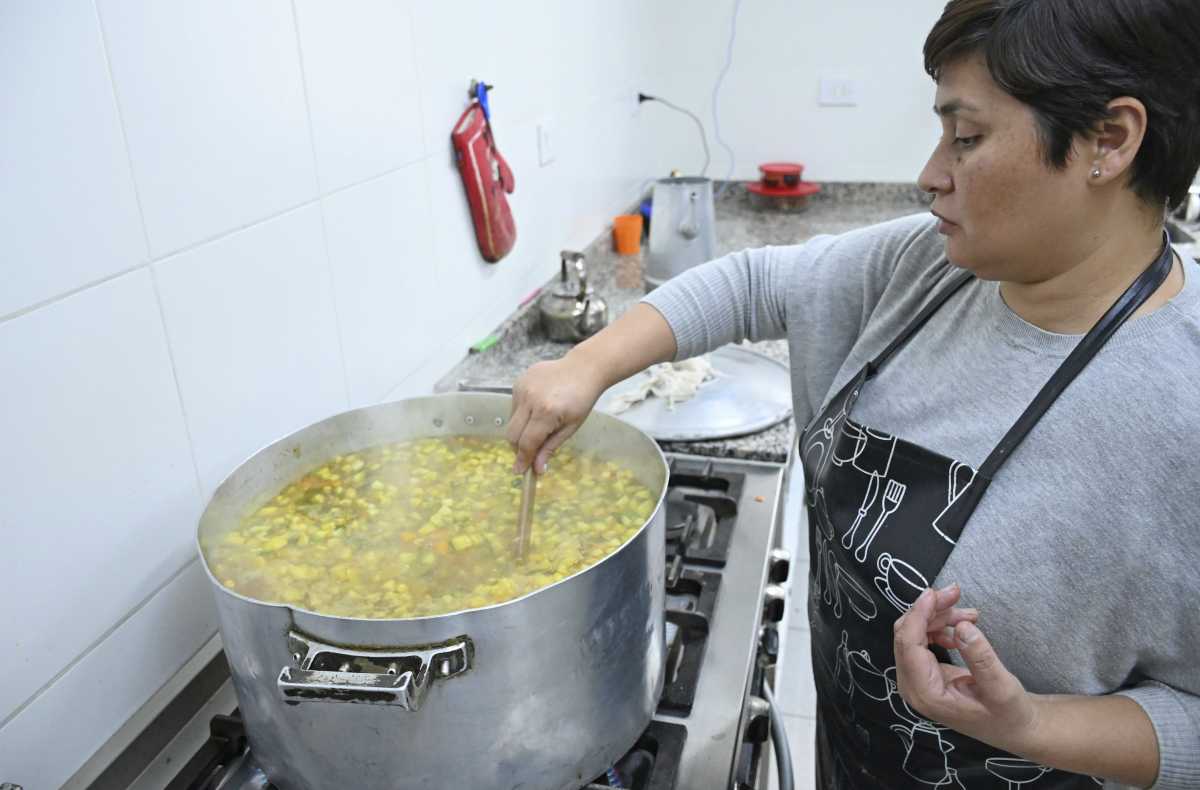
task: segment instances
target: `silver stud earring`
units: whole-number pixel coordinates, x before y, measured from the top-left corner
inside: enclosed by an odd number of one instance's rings
[[[1091,171],[1091,176],[1094,178],[1098,178],[1102,176],[1102,171],[1097,167]]]

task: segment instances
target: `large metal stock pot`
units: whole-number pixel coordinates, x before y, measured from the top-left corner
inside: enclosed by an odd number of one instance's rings
[[[280,790],[376,790],[406,788],[568,790],[599,776],[634,743],[653,713],[663,683],[664,497],[668,471],[659,447],[642,432],[610,416],[594,412],[572,440],[578,448],[624,464],[658,496],[656,510],[634,537],[606,559],[553,585],[507,603],[438,616],[398,620],[370,620],[331,616],[249,598],[220,586],[205,562],[215,589],[221,634],[254,756]],[[510,411],[509,396],[459,393],[405,400],[347,412],[316,423],[261,450],[233,472],[215,492],[199,523],[200,550],[296,477],[336,455],[387,442],[439,435],[501,436]]]

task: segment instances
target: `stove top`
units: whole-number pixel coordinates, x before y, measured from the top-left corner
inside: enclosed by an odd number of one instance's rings
[[[209,738],[164,790],[232,790],[236,788],[254,788],[258,790],[276,790],[269,780],[253,762],[242,721],[236,710],[230,715],[218,715],[211,718]],[[631,790],[675,790],[678,786],[679,765],[687,735],[685,726],[659,721],[651,721],[634,746],[603,776],[584,786],[581,790],[611,790],[616,787]]]
[[[768,729],[765,703],[758,692],[773,669],[778,641],[773,626],[783,615],[782,591],[772,584],[785,580],[788,570],[786,557],[777,551],[777,525],[782,509],[783,468],[774,464],[668,455],[671,474],[667,498],[666,647],[664,688],[653,720],[627,754],[604,776],[597,777],[580,790],[621,787],[630,790],[680,790],[684,788],[766,788],[765,771],[759,770]],[[229,682],[222,688],[133,784],[129,790],[272,790],[273,786],[255,763]],[[90,790],[110,790],[98,783]]]

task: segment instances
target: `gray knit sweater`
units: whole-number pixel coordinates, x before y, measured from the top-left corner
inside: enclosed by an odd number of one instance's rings
[[[1188,265],[1183,290],[1166,306],[1124,325],[1063,394],[1001,469],[965,529],[936,584],[961,583],[964,605],[981,608],[981,626],[1005,663],[1033,693],[1090,694],[1121,693],[1139,702],[1154,723],[1161,749],[1159,789],[1200,788],[1200,383],[1200,268]],[[645,298],[668,319],[683,359],[741,339],[788,338],[796,422],[802,427],[830,396],[899,333],[934,291],[959,270],[947,263],[934,220],[927,213],[788,247],[770,247],[731,254],[678,277]],[[937,313],[864,390],[853,415],[855,420],[978,467],[1081,336],[1052,334],[1024,321],[1005,305],[996,282],[973,280]]]

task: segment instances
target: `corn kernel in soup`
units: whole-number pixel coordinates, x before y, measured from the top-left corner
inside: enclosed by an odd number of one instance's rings
[[[541,588],[599,562],[632,537],[650,516],[655,504],[652,494],[628,469],[566,446],[557,452],[551,472],[539,478],[530,548],[524,564],[514,559],[522,479],[512,476],[513,451],[505,440],[465,436],[415,440],[380,446],[336,457],[291,483],[227,534],[205,542],[204,553],[214,575],[225,586],[247,596],[338,616],[366,618],[403,618],[441,614],[504,602]]]

